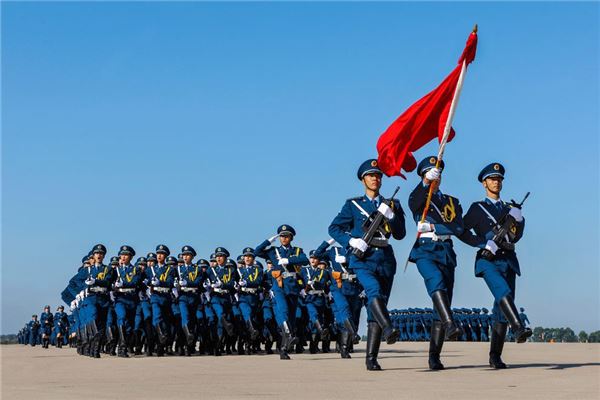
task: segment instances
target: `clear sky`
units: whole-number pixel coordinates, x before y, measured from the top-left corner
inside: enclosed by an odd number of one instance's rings
[[[60,293],[92,245],[101,241],[113,256],[120,244],[131,244],[140,255],[152,250],[157,243],[166,243],[174,252],[189,243],[205,258],[217,246],[225,246],[236,255],[244,246],[255,246],[271,235],[280,223],[292,224],[298,232],[296,243],[308,251],[327,238],[327,228],[346,198],[361,194],[362,188],[355,175],[358,164],[376,155],[376,139],[403,110],[438,84],[455,65],[474,22],[480,26],[477,58],[469,69],[454,125],[458,137],[446,148],[443,190],[460,198],[464,208],[484,195],[476,177],[482,166],[496,160],[507,166],[504,199],[521,198],[527,190],[532,192],[524,211],[528,226],[518,248],[523,274],[517,284],[517,305],[525,307],[533,325],[599,330],[599,293],[599,7],[597,3],[227,3],[157,3],[19,4],[2,2],[2,333],[14,332],[47,303],[56,309]],[[393,243],[399,265],[390,302],[390,308],[430,306],[423,282],[413,264],[404,275],[401,270],[413,241],[416,226],[410,223],[406,240]],[[474,250],[459,242],[454,305],[491,307],[492,297],[484,283],[473,274]],[[384,179],[383,193],[389,195],[397,184],[403,208],[418,178],[412,173],[405,182],[399,178]],[[415,154],[419,160],[437,151],[435,142]]]

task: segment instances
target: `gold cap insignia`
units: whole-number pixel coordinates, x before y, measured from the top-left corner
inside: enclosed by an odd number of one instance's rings
[[[373,160],[371,163],[371,165],[372,167],[376,167],[377,165],[377,160]]]
[[[437,160],[436,159],[435,157],[431,157],[429,161],[431,165],[432,164],[435,164]]]
[[[496,164],[493,166],[494,170],[499,171],[500,169],[500,168],[499,164]]]

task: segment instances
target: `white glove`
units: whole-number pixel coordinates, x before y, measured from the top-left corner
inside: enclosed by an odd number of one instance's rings
[[[366,294],[365,290],[364,290],[359,294],[359,298],[363,298],[363,299],[367,297]]]
[[[151,296],[151,290],[152,289],[148,288],[146,290],[146,295],[149,299]]]
[[[145,296],[145,292],[143,291],[139,291],[138,294],[139,299],[142,300],[142,301],[146,299]]]
[[[433,168],[426,172],[425,177],[427,180],[431,181],[438,180],[440,179],[441,171],[439,168]]]
[[[121,288],[123,285],[123,283],[121,279],[119,279],[115,282],[114,286],[117,288]]]
[[[172,293],[175,298],[178,298],[178,290],[176,288],[172,288],[174,289],[171,289]]]
[[[511,207],[509,213],[517,222],[521,222],[523,220],[522,213],[521,209],[515,207]]]
[[[90,278],[87,278],[85,282],[86,284],[86,285],[90,286],[94,284],[95,283],[95,279],[92,277],[88,277]]]
[[[333,302],[333,297],[331,292],[327,294],[327,298],[328,296],[329,301]]]
[[[187,286],[188,284],[187,280],[183,279],[182,278],[179,282],[180,286]]]
[[[493,241],[492,240],[488,240],[486,244],[485,248],[493,254],[495,255],[498,249],[498,248],[497,244]]]
[[[247,285],[247,281],[242,279],[242,280],[239,281],[239,286],[244,287]]]
[[[419,233],[423,233],[432,232],[434,231],[433,227],[431,223],[424,221],[426,222],[419,222],[417,226],[417,230]]]
[[[75,309],[77,305],[77,301],[75,300],[73,300],[70,304],[70,310],[72,313]]]
[[[352,247],[356,248],[364,252],[367,251],[368,247],[367,243],[361,238],[351,238],[349,241],[349,245]]]
[[[158,278],[154,277],[153,277],[151,281],[151,285],[154,286],[159,286],[160,282]]]
[[[308,280],[307,284],[310,286],[314,285],[314,280]]]
[[[259,300],[262,301],[264,300],[264,297],[263,293],[259,293]]]
[[[378,211],[382,214],[383,214],[386,219],[390,220],[394,218],[394,213],[392,209],[386,204],[382,202],[379,206],[378,209]]]
[[[278,265],[283,266],[285,266],[289,264],[289,262],[288,258],[281,258],[280,260],[279,258]]]
[[[218,281],[212,284],[211,285],[212,288],[220,288],[222,286],[222,282],[220,281]]]
[[[235,300],[239,302],[239,295],[240,294],[236,293],[234,295]]]
[[[114,292],[110,291],[112,292],[109,292],[109,296],[111,301],[114,302],[115,300]]]
[[[203,286],[206,290],[207,289],[212,286],[211,285],[210,281],[206,280],[207,281],[204,281]]]
[[[271,300],[272,299],[274,298],[274,293],[271,289],[269,292],[269,296]]]
[[[305,289],[302,289],[299,294],[300,294],[300,296],[304,298],[305,296],[306,298],[306,293]]]
[[[336,255],[335,258],[335,262],[342,264],[346,263],[346,257],[342,255]]]
[[[81,296],[82,295],[78,294],[76,296],[76,301],[79,302],[81,301]]]
[[[333,245],[335,243],[335,239],[331,238],[332,239],[327,240],[327,242],[329,245]]]
[[[274,243],[279,236],[278,234],[276,235],[275,235],[268,239],[268,241],[272,244]]]

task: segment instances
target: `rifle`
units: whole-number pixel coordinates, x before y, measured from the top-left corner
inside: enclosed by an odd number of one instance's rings
[[[376,240],[375,236],[378,232],[382,232],[382,227],[386,220],[383,214],[377,210],[369,216],[363,225],[363,229],[365,233],[363,235],[362,240],[368,244],[368,245],[372,245]],[[364,258],[365,254],[366,253],[361,250],[353,247],[352,254],[360,259]],[[389,200],[383,200],[386,204],[390,205],[392,201],[400,188],[398,185]]]
[[[494,235],[491,240],[495,242],[500,249],[514,251],[515,247],[514,243],[512,243],[516,236],[511,229],[516,223],[515,219],[508,213],[505,213],[496,223],[492,229]],[[510,205],[519,209],[521,209],[531,192],[527,192],[522,201],[518,203],[511,199]],[[490,250],[484,249],[480,252],[482,257],[488,260],[492,260],[495,255]]]

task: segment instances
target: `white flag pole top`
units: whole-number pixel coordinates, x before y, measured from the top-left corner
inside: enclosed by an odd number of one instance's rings
[[[443,157],[443,155],[451,129],[451,128],[455,113],[459,100],[466,73],[466,60],[463,60],[461,71],[450,107],[448,117],[445,125],[443,134],[442,139],[440,143],[438,155],[438,160],[441,161]]]

